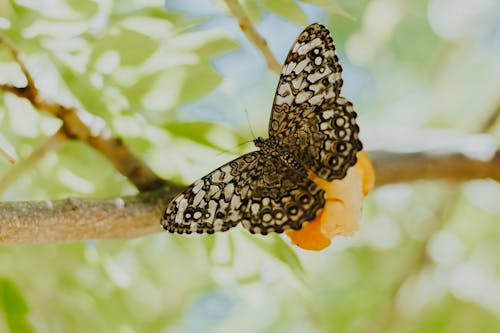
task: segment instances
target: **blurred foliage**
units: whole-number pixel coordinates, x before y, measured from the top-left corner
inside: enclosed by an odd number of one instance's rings
[[[162,234],[129,241],[90,241],[85,243],[0,247],[0,332],[453,332],[500,332],[499,184],[485,179],[459,185],[429,182],[388,186],[375,190],[366,200],[361,231],[353,238],[335,240],[332,248],[316,254],[292,248],[279,236],[258,237],[236,229],[222,235],[185,237]],[[54,1],[0,0],[0,29],[17,46],[45,96],[61,103],[81,107],[105,119],[114,134],[122,137],[160,176],[189,182],[247,150],[252,137],[249,127],[264,136],[277,78],[266,69],[264,59],[242,35],[234,18],[229,17],[222,1],[58,0]],[[408,133],[426,128],[448,129],[460,133],[474,133],[500,102],[500,7],[496,1],[439,0],[281,1],[241,1],[281,62],[304,24],[319,21],[331,29],[344,70],[344,94],[356,104],[366,148],[389,148],[400,141],[414,143]],[[71,196],[98,197],[134,193],[133,187],[98,153],[82,143],[71,142],[47,155],[2,193],[2,200],[56,199]],[[34,110],[28,103],[8,94],[0,94],[0,146],[18,159],[25,158],[60,127],[60,121]],[[0,48],[0,82],[22,85],[26,82],[4,48]],[[15,167],[0,159],[0,178]],[[500,142],[499,125],[491,130],[493,141]]]

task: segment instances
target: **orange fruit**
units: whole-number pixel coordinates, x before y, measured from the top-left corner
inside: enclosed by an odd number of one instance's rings
[[[354,234],[359,228],[359,222],[361,218],[361,213],[363,197],[373,188],[375,181],[375,176],[372,164],[367,155],[362,150],[358,155],[358,160],[354,167],[351,167],[343,179],[328,182],[309,171],[309,177],[325,191],[325,205],[316,216],[313,220],[307,223],[299,230],[287,230],[286,233],[290,238],[292,243],[304,249],[311,250],[321,250],[329,246],[332,238],[338,235],[348,236]]]

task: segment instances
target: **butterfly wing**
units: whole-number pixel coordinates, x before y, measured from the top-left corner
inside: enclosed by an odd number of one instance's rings
[[[310,105],[319,105],[325,99],[332,98],[340,95],[340,90],[343,82],[341,77],[342,69],[335,53],[335,48],[332,37],[329,32],[324,26],[317,24],[312,24],[306,28],[298,37],[289,52],[283,66],[274,101],[273,106],[278,107],[285,105],[291,107],[302,104],[306,102]],[[279,132],[280,128],[278,119],[271,118],[270,125],[270,131],[274,131]]]
[[[161,223],[166,230],[174,233],[213,233],[217,231],[225,231],[241,222],[245,228],[254,233],[266,234],[270,232],[282,232],[288,228],[299,229],[305,222],[313,219],[320,208],[324,207],[324,192],[314,183],[305,176],[292,169],[281,161],[278,157],[257,151],[242,156],[222,166],[195,182],[170,202],[164,213]]]
[[[244,203],[240,192],[247,169],[253,164],[261,152],[253,152],[242,156],[222,166],[196,181],[171,201],[165,211],[161,221],[162,226],[168,231],[174,233],[207,233],[211,234],[218,231],[225,231],[237,225],[243,217]]]
[[[356,122],[356,115],[352,103],[343,97],[337,97],[324,100],[321,105],[311,106],[304,104],[295,107],[293,111],[302,115],[289,123],[283,132],[277,134],[277,140],[281,146],[286,147],[309,169],[322,178],[328,181],[344,178],[349,167],[353,166],[357,160],[357,153],[363,148],[358,136],[359,128]]]
[[[246,179],[241,190],[243,201],[248,203],[245,207],[241,222],[243,226],[252,233],[267,234],[273,232],[280,233],[287,229],[299,230],[305,222],[311,221],[325,204],[324,191],[304,174],[286,164],[277,154],[267,154],[260,154],[255,162],[246,172]]]
[[[319,176],[329,181],[344,178],[348,168],[356,163],[356,154],[363,148],[358,136],[359,128],[356,124],[356,114],[351,103],[339,95],[342,84],[341,74],[342,69],[335,54],[335,47],[329,32],[324,26],[317,24],[312,24],[301,33],[290,51],[284,64],[278,85],[271,115],[269,127],[269,136],[281,146],[293,153],[297,159]]]

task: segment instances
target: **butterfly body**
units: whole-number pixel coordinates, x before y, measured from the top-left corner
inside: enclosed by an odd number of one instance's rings
[[[228,230],[240,223],[250,232],[264,234],[292,229],[298,230],[308,221],[312,220],[325,204],[324,191],[306,176],[308,169],[327,181],[344,178],[348,168],[356,163],[356,154],[363,148],[358,136],[359,128],[356,124],[356,114],[351,103],[340,95],[342,69],[338,61],[332,39],[327,29],[320,24],[312,24],[301,33],[287,56],[277,88],[269,124],[269,139],[258,138],[253,141],[260,150],[248,153],[220,167],[195,182],[171,201],[164,213],[160,224],[169,232],[182,233],[211,233]]]
[[[255,146],[261,149],[262,153],[268,155],[272,155],[277,157],[284,163],[289,166],[298,173],[306,177],[307,177],[307,172],[305,166],[300,162],[300,158],[298,158],[290,151],[280,146],[278,142],[277,142],[272,139],[267,139],[258,137],[260,138],[255,139],[254,142]]]

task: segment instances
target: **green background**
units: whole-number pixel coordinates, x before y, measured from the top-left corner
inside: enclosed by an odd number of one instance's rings
[[[254,237],[239,228],[216,236],[183,237],[164,233],[132,240],[90,241],[81,243],[0,247],[0,332],[384,332],[500,332],[500,184],[486,179],[459,184],[425,181],[376,188],[365,200],[361,230],[355,237],[336,239],[331,247],[319,253],[291,247],[283,237]],[[81,107],[99,116],[161,177],[187,183],[251,148],[252,133],[264,137],[277,79],[255,47],[247,41],[222,1],[89,1],[85,0],[25,1],[0,0],[0,29],[17,46],[44,95],[60,103]],[[329,1],[258,0],[242,4],[280,62],[305,24],[319,21],[331,30],[344,71],[344,95],[352,100],[357,110],[365,148],[401,151],[448,147],[481,153],[482,143],[499,144],[499,125],[486,136],[470,136],[475,144],[469,147],[456,138],[476,134],[500,102],[500,4],[493,0],[417,0]],[[48,154],[7,188],[0,188],[2,200],[39,200],[71,197],[104,197],[136,193],[134,187],[97,152],[83,143],[71,142]],[[0,146],[21,161],[57,130],[61,122],[32,108],[28,102],[8,94],[0,94]],[[0,82],[23,86],[23,76],[4,48],[0,48]],[[0,179],[16,167],[0,159]]]

